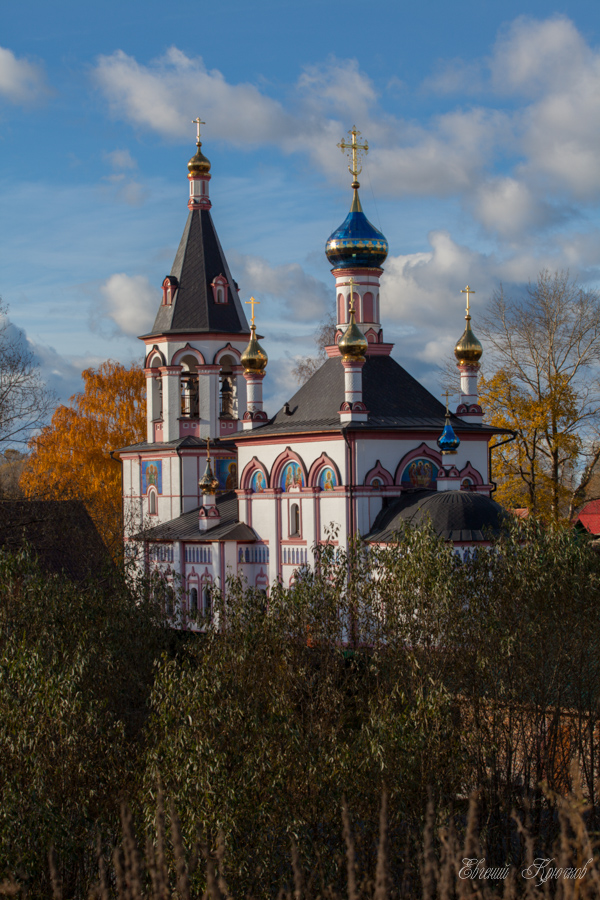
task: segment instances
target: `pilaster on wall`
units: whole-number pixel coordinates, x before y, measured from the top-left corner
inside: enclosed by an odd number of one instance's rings
[[[219,417],[219,383],[220,365],[215,365],[198,366],[199,386],[199,405],[200,413],[199,436],[204,439],[209,438],[213,439],[220,436]]]
[[[163,412],[163,441],[167,442],[179,439],[179,420],[181,412],[180,374],[183,366],[166,366],[159,369],[162,378]]]

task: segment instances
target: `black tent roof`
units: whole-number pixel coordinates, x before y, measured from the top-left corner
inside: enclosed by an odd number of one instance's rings
[[[175,279],[177,288],[172,304],[160,306],[152,331],[146,337],[156,334],[196,332],[211,332],[249,335],[250,331],[239,297],[237,287],[232,277],[208,209],[190,211],[180,244],[171,271],[171,277]],[[228,282],[227,303],[216,303],[213,295],[212,282],[221,274]]]

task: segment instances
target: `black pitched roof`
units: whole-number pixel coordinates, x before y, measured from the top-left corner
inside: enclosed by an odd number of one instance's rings
[[[368,423],[352,423],[351,430],[396,429],[400,430],[419,429],[442,430],[444,425],[445,407],[395,360],[390,356],[367,356],[362,372],[363,400],[369,412]],[[232,435],[234,441],[258,435],[296,433],[316,431],[337,431],[341,429],[339,409],[344,399],[344,369],[338,356],[327,360],[315,374],[301,387],[288,403],[290,416],[282,409],[264,426],[245,433]],[[450,416],[455,431],[479,431],[492,434],[505,432],[491,426],[467,423],[455,416]]]
[[[484,494],[467,491],[429,491],[423,490],[407,493],[381,510],[365,540],[372,543],[387,543],[394,540],[394,535],[401,530],[403,523],[419,526],[429,521],[438,536],[444,540],[473,542],[489,540],[500,534],[511,518],[502,506]]]
[[[151,334],[178,333],[189,331],[249,334],[249,329],[239,297],[208,209],[190,211],[171,272],[178,285],[173,303],[169,306],[161,304]],[[211,285],[214,279],[221,274],[228,280],[228,302],[220,304],[215,302]]]
[[[146,440],[115,450],[114,453],[132,452],[143,452],[155,450],[200,448],[206,450],[206,440],[197,437],[193,435],[189,435],[166,442],[149,442]],[[225,446],[225,442],[218,438],[215,438],[210,440],[210,446],[211,450],[220,447],[231,452],[233,448]]]
[[[203,532],[199,531],[198,518],[199,507],[185,513],[175,519],[157,526],[143,533],[143,540],[170,541],[175,540],[209,542],[220,540],[230,540],[252,542],[258,539],[256,532],[249,526],[244,523],[240,523],[238,517],[238,504],[235,492],[230,491],[217,497],[216,501],[221,517],[219,524]]]
[[[82,582],[92,575],[106,575],[115,570],[108,551],[82,501],[78,500],[0,500],[0,549],[14,552],[29,546],[37,558],[42,571],[51,574],[63,574],[76,583]]]

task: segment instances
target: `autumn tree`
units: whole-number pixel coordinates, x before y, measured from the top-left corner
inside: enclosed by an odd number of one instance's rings
[[[317,355],[313,357],[301,357],[297,358],[296,363],[292,371],[293,376],[300,385],[304,384],[323,364],[327,359],[326,347],[335,343],[336,317],[334,312],[330,311],[320,323],[314,335],[314,338],[317,350]]]
[[[145,428],[145,380],[141,367],[135,364],[128,368],[114,361],[107,361],[97,368],[83,371],[84,391],[71,397],[69,406],[58,406],[49,425],[30,441],[31,457],[21,479],[21,484],[26,496],[51,499],[77,498],[83,500],[103,539],[115,557],[120,556],[123,529],[120,463],[111,457],[110,451],[143,440]]]
[[[524,298],[506,297],[502,289],[495,293],[478,330],[485,342],[485,373],[480,380],[480,398],[489,423],[514,430],[517,439],[498,450],[494,458],[494,477],[498,484],[497,500],[508,506],[526,506],[534,513],[555,521],[566,516],[570,518],[583,497],[600,457],[600,384],[598,378],[598,363],[600,352],[600,296],[598,292],[585,290],[567,273],[543,270],[535,284],[529,284]]]

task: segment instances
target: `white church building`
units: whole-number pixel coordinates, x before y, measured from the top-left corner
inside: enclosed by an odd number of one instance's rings
[[[440,536],[462,548],[487,540],[502,527],[503,509],[490,497],[489,446],[506,432],[485,424],[477,393],[477,378],[482,348],[471,330],[468,286],[466,328],[455,349],[462,386],[458,406],[452,414],[392,357],[393,344],[386,342],[380,317],[380,280],[388,250],[386,238],[366,220],[359,197],[359,134],[354,127],[341,146],[351,156],[352,202],[347,218],[325,243],[331,265],[337,312],[336,337],[321,368],[272,416],[263,409],[263,381],[268,375],[268,360],[256,334],[253,302],[250,326],[213,223],[209,196],[210,164],[202,152],[199,134],[196,153],[188,164],[188,217],[171,272],[163,281],[161,303],[151,332],[141,337],[146,346],[147,439],[117,452],[122,462],[127,548],[142,547],[145,566],[174,577],[182,587],[182,615],[210,612],[211,586],[225,587],[228,573],[243,575],[249,584],[266,592],[276,579],[288,585],[299,567],[312,564],[314,545],[330,539],[329,526],[335,524],[340,547],[358,532],[367,542],[384,543],[392,540],[401,520],[417,524],[428,517]]]

